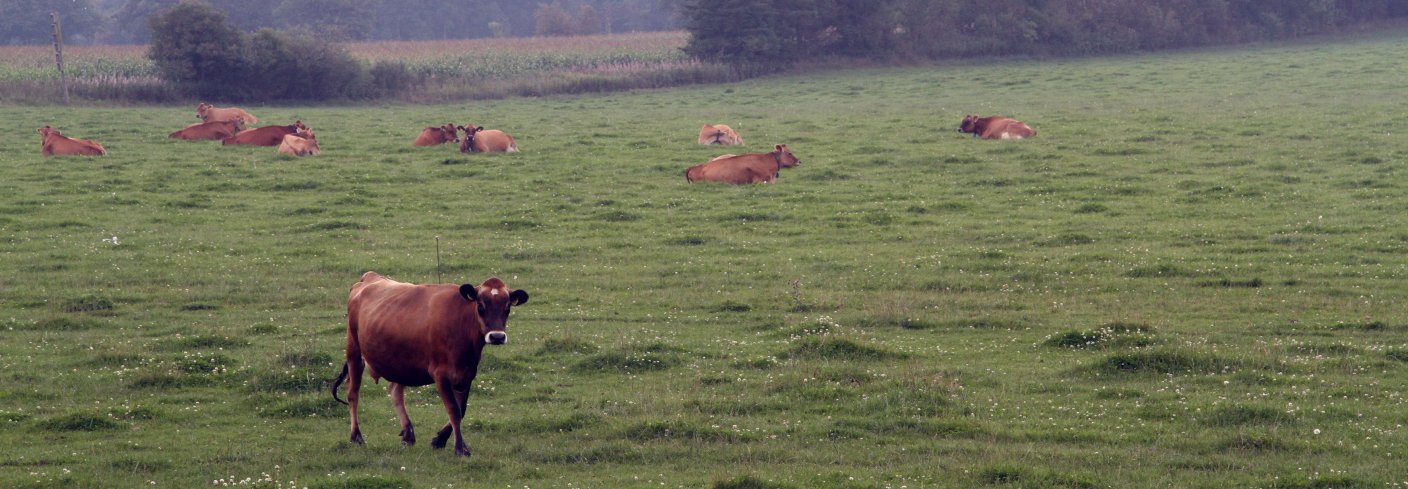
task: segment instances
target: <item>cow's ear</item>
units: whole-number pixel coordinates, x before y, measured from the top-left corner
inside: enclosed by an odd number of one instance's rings
[[[516,306],[521,305],[527,302],[529,298],[529,294],[525,291],[520,289],[518,289],[511,292],[510,295],[511,304]]]
[[[782,151],[784,147],[784,145],[778,144],[779,145],[775,145],[775,151]]]
[[[470,302],[475,302],[477,299],[477,285],[467,283],[460,286],[460,295]]]

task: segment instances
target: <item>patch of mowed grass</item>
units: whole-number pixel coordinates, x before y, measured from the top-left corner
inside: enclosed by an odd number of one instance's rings
[[[1136,487],[1271,486],[1280,481],[1390,485],[1404,444],[1400,403],[1408,286],[1402,279],[1404,178],[1393,164],[1408,143],[1389,128],[1401,120],[1404,34],[1370,38],[1081,60],[987,60],[949,65],[783,74],[722,87],[436,105],[247,106],[271,122],[300,119],[316,128],[325,152],[315,158],[278,158],[272,150],[174,142],[163,136],[191,122],[191,107],[0,107],[6,134],[30,134],[43,122],[110,145],[106,158],[43,158],[26,136],[0,140],[0,427],[0,487],[192,487],[265,473],[302,486],[413,483],[415,487],[506,486],[693,487],[732,483],[806,487]],[[406,405],[423,429],[421,446],[400,448],[384,381],[362,390],[366,447],[347,443],[347,410],[326,391],[345,354],[347,288],[369,269],[415,284],[479,282],[492,274],[533,295],[512,311],[510,344],[487,349],[468,399],[466,434],[476,453],[468,461],[423,445],[446,415],[434,388],[409,389]],[[763,151],[785,142],[806,161],[769,186],[689,185],[682,170],[725,152]],[[414,129],[449,120],[489,125],[515,134],[523,151],[513,155],[465,155],[450,147],[412,148]],[[959,117],[977,111],[1027,119],[1041,135],[1021,142],[975,140],[951,132]],[[727,149],[692,144],[702,122],[734,123],[751,144]],[[39,426],[74,413],[111,420],[116,429],[60,431]],[[994,99],[992,79],[1030,81]]]

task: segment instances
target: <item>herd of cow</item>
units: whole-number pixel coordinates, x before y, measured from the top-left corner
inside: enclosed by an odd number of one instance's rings
[[[202,122],[190,125],[169,135],[171,139],[194,140],[220,140],[225,145],[237,144],[261,146],[277,146],[280,153],[296,156],[318,155],[321,150],[315,135],[301,120],[289,125],[273,125],[245,130],[245,124],[258,124],[258,118],[238,107],[221,108],[200,102],[195,113]],[[713,181],[738,185],[775,182],[781,169],[799,166],[800,160],[783,144],[777,144],[770,153],[725,154],[685,170],[686,182]],[[449,123],[438,127],[426,127],[412,143],[416,146],[431,146],[456,142],[461,152],[518,152],[518,146],[512,136],[500,130],[477,127],[472,124],[458,125]],[[999,116],[980,117],[976,115],[966,115],[956,130],[984,139],[1022,139],[1036,135],[1036,131],[1021,121]],[[98,142],[64,136],[57,130],[47,125],[37,131],[41,134],[43,156],[64,155],[100,156],[108,153]],[[697,142],[701,145],[743,145],[743,139],[733,128],[722,124],[706,124],[701,128]]]
[[[486,345],[501,345],[507,342],[506,324],[511,308],[528,302],[528,292],[511,289],[495,276],[481,283],[420,285],[395,281],[374,272],[367,272],[351,288],[348,300],[348,326],[345,363],[332,388],[334,399],[349,405],[352,443],[364,444],[357,415],[363,372],[368,373],[375,382],[384,378],[400,422],[403,445],[415,444],[414,430],[404,405],[404,388],[434,384],[449,418],[432,440],[432,447],[444,448],[452,435],[457,456],[472,454],[461,433],[461,423],[466,412],[468,395]],[[171,139],[198,140],[220,140],[225,144],[279,146],[279,152],[296,156],[317,155],[320,150],[314,133],[301,122],[244,130],[245,125],[259,120],[240,108],[218,108],[202,103],[196,109],[201,122],[170,134]],[[782,169],[798,166],[801,161],[783,144],[777,144],[770,153],[726,154],[684,171],[687,182],[712,181],[734,184],[773,183]],[[457,142],[461,152],[518,152],[513,136],[498,130],[450,123],[437,127],[426,127],[412,143],[416,146],[431,146]],[[956,130],[984,139],[1024,139],[1037,133],[1023,122],[1007,118],[967,115]],[[106,155],[106,150],[97,142],[66,137],[47,125],[38,131],[43,138],[43,155]],[[743,145],[743,138],[728,125],[705,125],[699,130],[698,145]],[[336,396],[343,379],[348,379],[346,402]]]

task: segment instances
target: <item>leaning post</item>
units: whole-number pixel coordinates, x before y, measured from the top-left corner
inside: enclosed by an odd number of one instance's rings
[[[60,18],[57,11],[53,11],[51,14],[54,45],[57,69],[59,74],[63,93],[64,104],[68,106],[70,102],[69,89],[63,64],[62,49],[62,35]]]

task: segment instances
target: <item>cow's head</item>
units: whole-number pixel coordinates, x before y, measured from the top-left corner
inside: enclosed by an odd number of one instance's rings
[[[800,165],[800,160],[789,150],[785,144],[775,145],[775,151],[772,153],[777,161],[780,168],[790,168]]]
[[[976,115],[966,115],[961,122],[959,127],[957,129],[958,132],[965,133],[973,133],[976,135],[978,131],[978,121],[979,117]]]
[[[473,142],[476,134],[483,128],[481,127],[476,127],[471,123],[466,123],[465,125],[456,127],[457,129],[465,133],[464,137],[460,140],[460,148],[461,152],[473,152],[474,150]]]
[[[292,126],[295,132],[302,130],[309,130],[309,127],[303,124],[300,120],[296,120]]]
[[[48,125],[44,126],[36,131],[41,135],[41,139],[47,139],[50,134],[56,135],[60,135],[60,132]]]
[[[196,109],[196,117],[204,122],[209,122],[205,119],[207,119],[207,114],[208,110],[214,107],[209,104],[203,103],[199,103]]]
[[[459,142],[459,137],[458,135],[460,128],[453,123],[448,123],[439,128],[443,139],[447,142]]]
[[[506,326],[511,307],[526,303],[529,297],[527,292],[522,290],[510,290],[505,283],[494,276],[477,286],[467,283],[460,286],[460,293],[466,300],[475,303],[483,328],[482,332],[485,343],[493,345],[504,345],[507,340]]]
[[[243,131],[245,128],[245,120],[241,117],[236,117],[231,121],[233,129],[233,132],[237,133]]]

